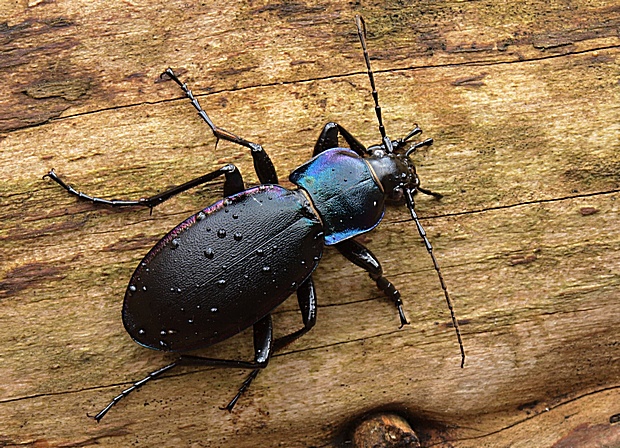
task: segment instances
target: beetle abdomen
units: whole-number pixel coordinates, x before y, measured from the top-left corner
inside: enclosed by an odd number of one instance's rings
[[[321,153],[294,171],[289,177],[290,181],[307,191],[320,215],[324,225],[325,239],[326,244],[331,245],[373,229],[382,219],[384,212],[384,194],[368,163],[351,150],[344,148],[333,148]]]
[[[264,185],[241,192],[218,202],[186,220],[165,236],[146,256],[133,275],[126,293],[123,308],[123,322],[130,335],[139,343],[150,348],[173,351],[182,351],[205,347],[230,337],[255,323],[286,299],[313,271],[321,257],[324,244],[323,230],[319,219],[302,193],[288,190],[276,185]]]

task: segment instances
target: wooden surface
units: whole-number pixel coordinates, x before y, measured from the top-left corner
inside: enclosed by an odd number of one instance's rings
[[[424,446],[487,447],[620,446],[620,423],[610,423],[620,411],[620,232],[620,7],[613,1],[440,2],[425,6],[390,2],[315,2],[47,1],[2,2],[0,6],[0,239],[0,446],[255,446],[322,447],[344,444],[354,422],[369,411],[392,410],[408,418]],[[315,274],[319,303],[317,327],[272,360],[231,414],[219,410],[233,395],[246,372],[204,368],[182,368],[120,402],[99,425],[88,418],[133,381],[172,360],[172,356],[138,347],[123,330],[119,309],[129,276],[144,254],[165,232],[221,195],[221,183],[187,193],[153,210],[109,210],[78,201],[41,176],[52,167],[80,190],[108,198],[146,196],[234,161],[250,184],[256,182],[248,152],[224,141],[214,150],[214,138],[172,82],[159,82],[158,75],[170,65],[187,81],[216,123],[267,148],[282,179],[307,158],[325,122],[337,121],[366,144],[378,143],[378,132],[353,16],[363,14],[386,126],[391,137],[404,136],[417,122],[436,143],[415,156],[423,185],[446,195],[441,201],[420,195],[416,203],[454,299],[468,358],[464,369],[459,368],[459,350],[430,260],[404,208],[389,208],[381,225],[362,239],[383,262],[386,275],[400,288],[411,325],[399,330],[397,313],[364,273],[328,249]],[[251,335],[245,334],[203,352],[210,356],[251,357]],[[280,307],[274,317],[278,335],[298,328],[301,321],[293,298]]]

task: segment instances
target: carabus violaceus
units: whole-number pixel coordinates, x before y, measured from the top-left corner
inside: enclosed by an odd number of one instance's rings
[[[465,355],[458,325],[447,288],[430,243],[415,211],[414,195],[419,192],[438,197],[442,195],[422,188],[410,155],[418,148],[431,145],[432,139],[409,143],[423,131],[417,126],[402,139],[392,140],[386,135],[365,39],[366,30],[364,20],[358,16],[356,23],[372,91],[382,143],[366,148],[338,123],[327,123],[315,145],[312,159],[292,172],[289,178],[298,188],[290,190],[280,186],[274,166],[263,148],[215,125],[186,85],[169,68],[161,75],[177,83],[218,140],[223,139],[250,149],[260,185],[246,190],[240,171],[231,164],[154,196],[137,200],[106,200],[79,192],[59,178],[52,169],[46,176],[78,198],[113,207],[142,206],[151,209],[179,193],[224,176],[224,199],[188,218],[168,233],[149,251],[132,276],[125,294],[122,316],[125,329],[138,344],[156,350],[182,352],[207,347],[236,335],[248,327],[253,327],[254,361],[215,359],[183,354],[176,361],[153,372],[121,393],[93,418],[98,421],[120,400],[145,383],[181,364],[190,364],[253,369],[225,409],[231,410],[261,369],[267,366],[271,355],[309,331],[316,322],[317,301],[312,275],[321,257],[325,245],[334,246],[348,260],[367,271],[378,287],[397,306],[401,327],[407,323],[399,291],[383,275],[382,267],[374,255],[353,237],[372,230],[382,220],[386,202],[405,203],[430,256],[439,279],[458,339],[463,367]],[[273,339],[271,312],[295,291],[303,319],[303,328],[277,339]],[[338,147],[339,135],[347,142],[349,148]]]

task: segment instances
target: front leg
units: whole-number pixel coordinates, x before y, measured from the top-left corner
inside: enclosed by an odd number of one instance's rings
[[[349,146],[351,150],[355,151],[360,157],[364,157],[368,152],[364,145],[361,143],[345,129],[337,123],[331,122],[325,125],[315,145],[313,153],[313,157],[329,149],[339,147],[338,139],[338,135],[342,135]]]
[[[368,272],[370,277],[376,282],[378,288],[390,299],[394,302],[398,310],[401,323],[400,328],[409,324],[405,316],[402,304],[400,293],[390,281],[383,277],[383,270],[378,260],[371,251],[361,244],[354,240],[348,239],[335,245],[341,254],[350,261]]]

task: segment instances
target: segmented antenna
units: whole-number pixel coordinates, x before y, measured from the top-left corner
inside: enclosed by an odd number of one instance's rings
[[[464,368],[465,358],[465,354],[460,331],[448,290],[443,277],[437,261],[434,255],[432,246],[426,235],[426,233],[421,224],[415,211],[415,205],[411,191],[408,189],[404,189],[406,202],[419,233],[431,258],[442,288],[444,293],[445,299],[450,312],[452,321],[457,337],[462,357],[461,368]]]
[[[372,90],[372,95],[374,100],[376,113],[379,125],[379,130],[381,134],[382,140],[386,141],[386,132],[382,121],[381,108],[378,102],[378,93],[376,89],[373,73],[370,65],[370,61],[365,39],[366,33],[366,28],[364,19],[359,15],[355,17],[359,38],[362,48],[369,78]],[[385,148],[390,149],[392,145],[391,144]]]

